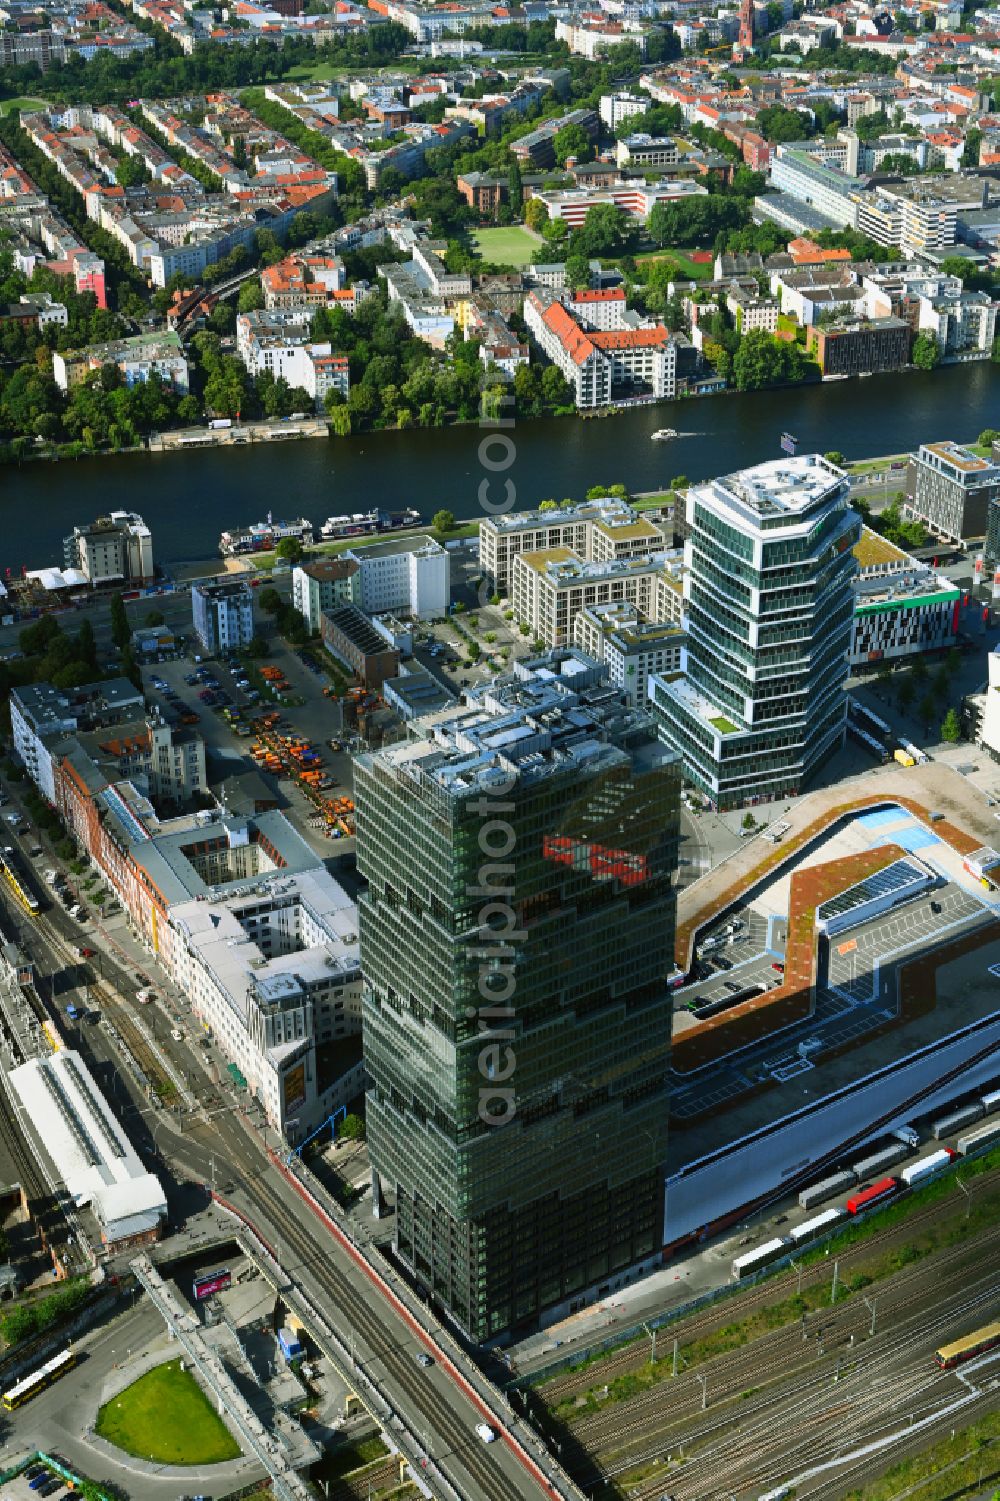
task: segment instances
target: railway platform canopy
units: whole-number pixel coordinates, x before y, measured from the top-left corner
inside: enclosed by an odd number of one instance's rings
[[[158,1178],[146,1170],[120,1124],[115,1119],[80,1054],[64,1048],[48,1057],[33,1059],[10,1072],[9,1078],[23,1111],[23,1119],[32,1133],[31,1145],[40,1157],[46,1157],[77,1208],[90,1207],[97,1221],[104,1245],[138,1244],[157,1237],[167,1217],[166,1197]]]

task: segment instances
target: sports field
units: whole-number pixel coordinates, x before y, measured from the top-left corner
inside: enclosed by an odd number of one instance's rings
[[[538,259],[544,248],[544,242],[530,231],[520,226],[510,226],[501,228],[476,230],[472,232],[472,238],[478,252],[484,261],[513,266],[523,266]]]
[[[96,1432],[116,1447],[133,1456],[166,1464],[201,1466],[238,1458],[242,1451],[193,1377],[175,1360],[153,1368],[99,1410]]]
[[[45,107],[47,101],[36,97],[21,96],[0,101],[0,118],[15,110],[28,111]]]

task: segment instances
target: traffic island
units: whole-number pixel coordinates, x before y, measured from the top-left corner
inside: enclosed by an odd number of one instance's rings
[[[131,1457],[173,1466],[204,1466],[238,1459],[242,1451],[191,1374],[178,1359],[156,1366],[99,1408],[95,1432],[102,1438]]]

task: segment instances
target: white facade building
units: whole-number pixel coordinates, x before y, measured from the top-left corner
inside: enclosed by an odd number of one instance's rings
[[[447,615],[450,598],[450,558],[446,549],[429,536],[413,536],[379,542],[344,554],[344,558],[358,564],[357,595],[361,609],[370,614],[394,613],[410,615],[420,619],[436,619]]]

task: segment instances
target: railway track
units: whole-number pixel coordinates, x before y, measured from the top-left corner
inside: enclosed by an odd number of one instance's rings
[[[367,1302],[352,1283],[323,1253],[323,1249],[299,1221],[289,1215],[288,1208],[260,1175],[250,1183],[236,1180],[248,1198],[262,1208],[271,1224],[279,1228],[283,1239],[303,1259],[330,1297],[333,1306],[413,1402],[414,1407],[447,1439],[452,1451],[489,1501],[512,1501],[509,1481],[473,1433],[459,1419],[425,1376],[410,1352],[402,1350],[372,1304]],[[448,1457],[437,1453],[432,1457],[440,1463]]]
[[[673,1443],[689,1451],[681,1468],[661,1473],[655,1485],[645,1480],[635,1487],[621,1486],[619,1491],[634,1501],[656,1501],[667,1485],[674,1501],[704,1501],[720,1495],[757,1494],[783,1483],[810,1463],[820,1463],[867,1442],[890,1425],[907,1426],[907,1420],[944,1407],[963,1391],[949,1374],[933,1366],[932,1350],[959,1326],[984,1322],[1000,1300],[1000,1285],[995,1266],[926,1313],[926,1297],[908,1298],[908,1312],[895,1317],[890,1331],[854,1351],[852,1363],[837,1382],[827,1366],[776,1392],[752,1412],[734,1408],[726,1419],[697,1426]],[[843,1479],[829,1494],[842,1494]],[[640,1461],[634,1456],[628,1463],[633,1470]],[[934,1387],[941,1393],[937,1400],[930,1400]]]
[[[669,1427],[665,1410],[669,1402],[670,1424],[692,1414],[701,1404],[701,1387],[692,1375],[681,1373],[676,1380],[664,1380],[628,1401],[611,1404],[602,1411],[568,1424],[575,1437],[599,1458],[622,1449],[622,1436],[632,1431],[641,1432],[642,1422]],[[760,1347],[766,1346],[766,1380],[753,1382],[754,1389],[771,1385],[786,1372],[803,1366],[804,1347],[814,1350],[821,1344],[827,1352],[867,1339],[871,1313],[856,1295],[812,1314],[805,1325],[797,1322],[760,1336]],[[1000,1262],[1000,1225],[936,1254],[933,1258],[904,1269],[875,1286],[880,1316],[890,1318],[924,1298],[946,1277],[953,1281],[982,1262]],[[717,1355],[703,1367],[714,1404],[741,1397],[747,1389],[746,1345]]]
[[[734,1286],[732,1297],[724,1297],[705,1310],[666,1326],[661,1332],[683,1345],[697,1340],[772,1304],[783,1302],[800,1289],[806,1290],[828,1280],[830,1272],[824,1259],[803,1268],[801,1280],[793,1269],[767,1278],[763,1282],[741,1291]],[[641,1368],[648,1362],[645,1335],[581,1370],[567,1372],[534,1388],[550,1409],[572,1397],[582,1395],[616,1377]],[[844,1281],[862,1260],[912,1242],[924,1228],[952,1215],[952,1207],[948,1200],[934,1200],[895,1224],[835,1252]],[[1000,1169],[991,1169],[978,1176],[977,1187],[980,1192],[1000,1186]]]

